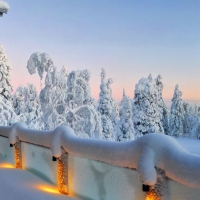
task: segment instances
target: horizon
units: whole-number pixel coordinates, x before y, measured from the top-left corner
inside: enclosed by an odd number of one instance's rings
[[[113,78],[113,83],[111,87],[113,91],[113,96],[117,101],[121,101],[123,88],[125,88],[127,95],[133,98],[135,86],[141,77],[147,77],[151,72],[154,79],[158,74],[162,74],[164,87],[163,92],[163,98],[171,100],[174,90],[176,84],[178,83],[183,94],[182,98],[186,101],[195,102],[200,102],[200,80],[198,75],[200,71],[200,51],[199,47],[200,43],[200,27],[198,26],[200,18],[199,7],[200,9],[200,2],[196,0],[191,2],[184,0],[178,0],[175,2],[171,0],[159,2],[145,0],[141,2],[128,0],[126,2],[109,0],[99,2],[75,0],[74,1],[64,0],[60,0],[59,4],[55,2],[47,2],[42,0],[38,3],[32,0],[26,2],[10,0],[6,0],[10,7],[8,14],[3,17],[0,21],[1,26],[5,28],[0,33],[0,42],[4,47],[7,55],[12,67],[12,83],[14,90],[20,85],[24,85],[29,82],[35,85],[38,91],[40,88],[40,82],[38,74],[30,75],[26,67],[27,62],[32,53],[39,51],[48,53],[59,70],[64,65],[66,65],[67,71],[87,69],[91,70],[91,75],[90,84],[93,98],[98,99],[99,92],[101,68],[105,68],[108,78]]]

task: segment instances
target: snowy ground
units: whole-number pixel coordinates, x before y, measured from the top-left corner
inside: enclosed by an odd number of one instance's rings
[[[181,137],[183,138],[175,138],[185,149],[192,153],[200,155],[200,140],[190,138],[186,137]]]
[[[0,196],[0,200],[46,200],[44,199],[53,200],[78,200],[78,198],[71,197],[64,195],[60,194],[57,190],[57,187],[54,186],[47,183],[38,177],[29,172],[24,170],[16,169],[9,163],[4,160],[0,156],[0,191],[1,189]]]

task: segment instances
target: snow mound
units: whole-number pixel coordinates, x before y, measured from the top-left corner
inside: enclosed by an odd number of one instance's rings
[[[154,167],[156,167],[165,171],[166,176],[184,185],[200,189],[200,156],[189,152],[185,149],[172,137],[156,133],[148,134],[136,140],[125,142],[118,142],[81,138],[77,137],[72,128],[65,126],[61,126],[52,131],[36,131],[27,129],[23,123],[16,123],[9,129],[1,129],[4,135],[8,132],[10,143],[14,144],[19,140],[44,146],[50,147],[54,157],[60,157],[62,153],[61,146],[70,154],[77,156],[100,161],[108,163],[116,166],[132,168],[137,170],[141,180],[144,184],[153,185],[157,182],[157,173]]]
[[[8,4],[9,3],[7,3],[4,1],[0,0],[0,12],[5,13],[7,13],[10,8]]]

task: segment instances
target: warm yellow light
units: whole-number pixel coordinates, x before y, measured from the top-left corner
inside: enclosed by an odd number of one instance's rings
[[[64,150],[63,148],[62,151],[63,151],[61,156],[59,160],[58,161],[58,186],[59,192],[63,194],[67,194],[68,193],[67,189],[68,183],[68,155]]]
[[[55,187],[53,187],[45,185],[39,185],[37,188],[46,192],[60,194],[57,188]]]
[[[15,167],[19,169],[22,169],[22,158],[21,147],[21,143],[19,142],[18,141],[15,145],[15,149],[14,147],[15,153]]]
[[[147,195],[146,198],[146,200],[154,200],[154,197]]]
[[[148,192],[146,196],[146,199],[144,200],[160,200],[161,198],[157,196],[157,195],[154,190],[152,190]]]
[[[11,164],[0,164],[0,168],[13,168],[15,167]]]

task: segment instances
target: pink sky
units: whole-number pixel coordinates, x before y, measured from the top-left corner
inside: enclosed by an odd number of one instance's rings
[[[129,77],[126,79],[123,78],[123,72],[121,76],[120,77],[117,73],[112,75],[107,72],[107,78],[113,78],[114,81],[112,85],[113,95],[114,98],[118,101],[120,101],[122,97],[122,92],[123,88],[125,88],[126,94],[132,98],[134,97],[134,93],[135,85],[139,80],[143,76],[136,78],[132,79]],[[16,68],[13,65],[12,74],[12,81],[11,81],[14,91],[15,91],[18,86],[21,85],[25,85],[28,83],[33,83],[36,87],[39,92],[40,90],[40,79],[38,75],[39,74],[30,75],[27,70],[25,66],[23,70],[21,70],[21,71]],[[182,96],[184,100],[195,101],[197,102],[200,101],[200,97],[199,88],[199,84],[197,83],[192,86],[183,81],[181,85],[179,83],[180,89],[183,93],[183,96]],[[90,83],[92,94],[93,97],[97,100],[98,100],[100,89],[99,90],[100,82],[100,74],[101,70],[99,67],[99,69],[91,72],[91,78]],[[174,89],[176,83],[175,81],[171,82],[167,81],[166,78],[163,78],[164,88],[163,93],[163,97],[168,100],[170,101],[173,95]],[[147,77],[148,76],[147,72],[143,77]],[[70,69],[70,71],[73,70],[78,70],[76,69]],[[154,78],[156,77],[155,75]]]
[[[3,31],[0,32],[1,45],[5,47],[7,55],[11,62],[13,75],[12,82],[15,90],[18,85],[29,82],[35,84],[39,90],[39,77],[36,75],[32,76],[28,74],[26,67],[27,62],[32,53],[39,51],[48,53],[58,68],[65,64],[69,72],[73,70],[77,70],[90,69],[92,76],[90,82],[93,98],[98,99],[101,68],[105,68],[107,73],[107,78],[113,78],[114,82],[112,86],[113,95],[118,101],[121,100],[123,87],[128,95],[133,98],[135,84],[143,77],[147,77],[151,72],[154,79],[160,73],[163,77],[164,86],[163,95],[165,99],[171,99],[173,95],[175,85],[178,84],[180,89],[183,93],[183,100],[200,101],[200,80],[199,76],[200,72],[200,28],[199,24],[200,14],[199,10],[200,6],[200,1],[189,1],[185,0],[177,1],[172,0],[164,1],[115,1],[86,1],[78,0],[74,1],[64,0],[60,0],[58,5],[56,1],[49,1],[47,5],[46,0],[40,0],[40,4],[32,0],[25,1],[21,4],[15,0],[9,0],[10,9],[9,13],[0,20]]]

